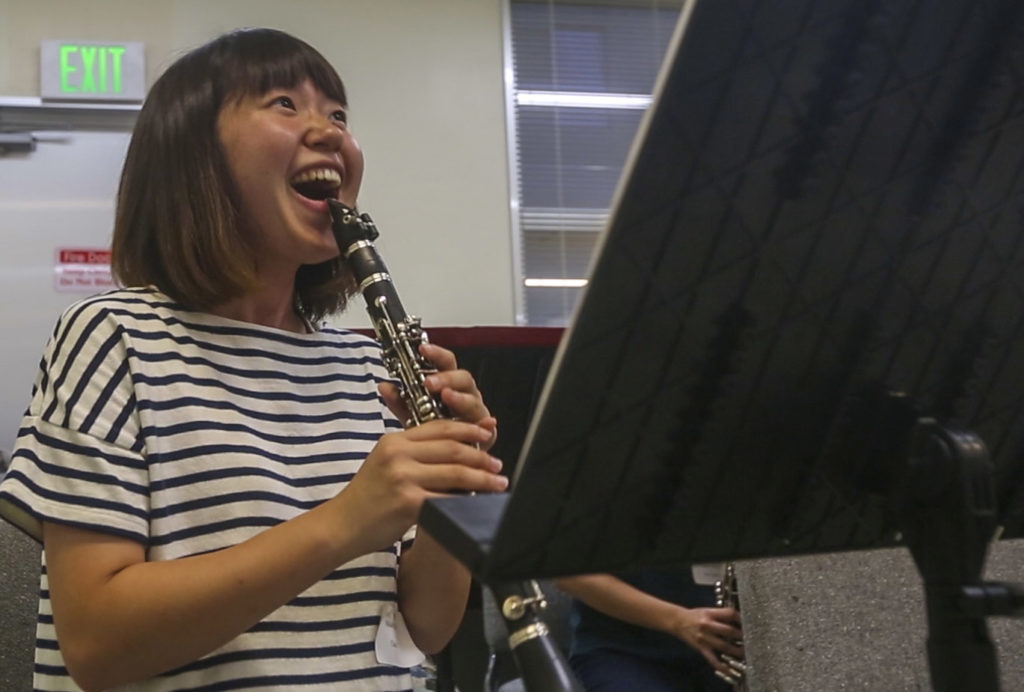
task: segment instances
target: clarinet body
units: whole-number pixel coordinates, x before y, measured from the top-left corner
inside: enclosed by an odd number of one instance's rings
[[[734,562],[724,563],[721,579],[715,583],[716,606],[721,607],[730,607],[739,612],[740,606]],[[748,688],[745,677],[747,669],[745,662],[727,654],[722,654],[718,657],[729,666],[729,674],[715,670],[716,675],[732,685],[734,692],[747,692]]]
[[[410,419],[404,422],[406,428],[437,419],[449,417],[445,405],[425,388],[425,378],[438,371],[419,351],[419,346],[427,341],[427,334],[422,328],[420,319],[406,314],[387,269],[373,244],[379,232],[367,214],[358,215],[356,211],[339,202],[330,200],[334,234],[339,246],[355,277],[365,301],[386,369],[398,380],[401,395],[409,410]]]
[[[335,200],[329,200],[333,232],[343,256],[351,269],[365,302],[386,368],[399,382],[400,393],[411,415],[404,425],[408,427],[451,416],[444,404],[425,388],[425,378],[438,370],[419,353],[419,346],[428,341],[419,319],[406,314],[387,269],[373,243],[379,233],[371,218]],[[509,632],[509,644],[528,692],[583,692],[539,613],[547,605],[537,582],[525,582],[490,585]]]

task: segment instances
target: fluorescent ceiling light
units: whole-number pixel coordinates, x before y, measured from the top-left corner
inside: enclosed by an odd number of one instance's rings
[[[570,107],[585,108],[630,109],[645,109],[652,103],[652,96],[640,94],[624,94],[550,91],[517,91],[516,96],[516,104],[522,106]]]
[[[588,279],[550,279],[526,278],[524,282],[527,287],[538,287],[579,288],[587,285]]]

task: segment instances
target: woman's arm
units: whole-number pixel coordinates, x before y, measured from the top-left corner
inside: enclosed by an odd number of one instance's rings
[[[414,642],[425,653],[433,654],[443,649],[457,630],[465,610],[471,579],[469,571],[428,534],[420,530],[412,547],[402,555],[399,571],[399,606]]]
[[[428,534],[419,531],[412,547],[401,556],[398,577],[398,591],[399,607],[414,642],[424,652],[435,653],[443,649],[458,628],[464,613],[471,582],[470,572]],[[441,371],[427,380],[427,388],[441,399],[457,419],[475,422],[491,434],[476,445],[480,450],[488,450],[497,438],[497,420],[491,417],[473,378],[467,371],[458,370],[454,353],[435,345],[423,344],[420,352]],[[385,386],[381,391],[388,405],[402,418],[404,406],[393,387]],[[504,476],[493,476],[490,492],[503,491],[508,485]],[[501,468],[501,462],[491,457],[489,469],[496,474]]]
[[[687,608],[655,597],[611,575],[596,574],[558,579],[556,585],[595,610],[628,623],[674,636],[700,652],[712,667],[727,674],[731,671],[719,658],[719,653],[726,653],[738,658],[743,658],[742,648],[732,643],[741,639],[739,614],[732,608]]]
[[[355,555],[355,542],[346,533],[334,507],[328,502],[303,515],[270,529],[241,544],[216,552],[171,561],[147,562],[143,546],[125,538],[54,523],[44,523],[43,532],[54,621],[63,657],[73,679],[85,690],[102,690],[124,683],[142,680],[200,658],[244,631]]]

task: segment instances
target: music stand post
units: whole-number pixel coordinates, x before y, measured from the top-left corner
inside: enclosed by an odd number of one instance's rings
[[[997,525],[991,465],[985,443],[974,434],[952,431],[927,418],[919,423],[911,439],[903,511],[906,543],[923,578],[929,632],[926,646],[933,684],[938,692],[952,692],[968,689],[986,692],[999,691],[998,667],[995,648],[989,636],[986,617],[993,615],[1020,615],[1024,604],[1024,592],[1018,586],[981,581],[986,554]]]
[[[688,0],[600,243],[588,286],[555,358],[508,497],[443,498],[426,503],[420,524],[485,582],[907,545],[925,582],[933,682],[938,689],[998,689],[998,675],[984,617],[1020,609],[1019,589],[980,581],[986,550],[998,525],[1004,538],[1024,537],[1024,204],[1024,3],[963,0]],[[872,392],[899,392],[895,418]]]

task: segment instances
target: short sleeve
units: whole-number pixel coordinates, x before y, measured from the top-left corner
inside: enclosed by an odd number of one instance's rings
[[[39,541],[43,521],[73,525],[128,537],[143,543],[147,542],[149,505],[148,475],[130,369],[130,346],[115,314],[99,300],[79,302],[63,314],[46,348],[33,389],[31,401],[19,431],[9,469],[0,484],[0,514]]]

